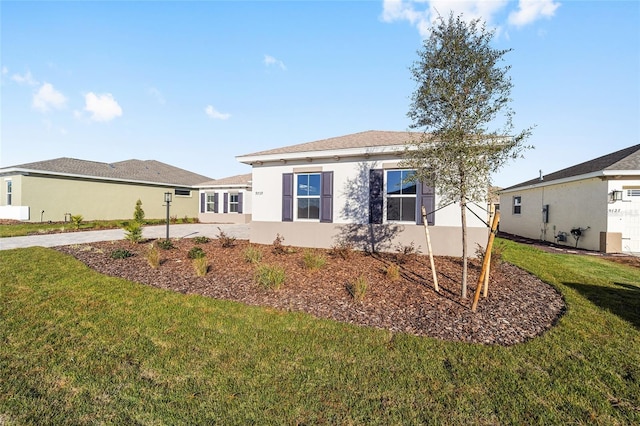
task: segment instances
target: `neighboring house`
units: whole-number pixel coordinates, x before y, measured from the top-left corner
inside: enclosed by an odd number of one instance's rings
[[[426,239],[420,211],[422,204],[426,207],[433,250],[438,255],[460,256],[462,252],[460,208],[455,204],[438,209],[440,198],[433,188],[420,182],[407,183],[406,179],[413,172],[398,166],[411,135],[407,132],[368,131],[349,135],[254,153],[235,157],[241,162],[252,166],[253,184],[253,201],[250,240],[257,243],[271,244],[279,234],[287,245],[328,248],[345,241],[365,250],[392,251],[412,243],[426,253]],[[476,243],[486,245],[488,233],[486,224],[472,214],[468,214],[468,247],[471,254],[475,251]],[[486,212],[480,208],[473,206],[478,217],[486,217]]]
[[[200,200],[199,221],[205,223],[251,223],[252,180],[252,175],[249,173],[210,181],[199,184]]]
[[[0,169],[0,218],[34,222],[47,221],[69,221],[71,215],[82,215],[85,220],[115,220],[132,218],[137,200],[141,200],[146,219],[160,219],[166,217],[165,193],[171,193],[170,213],[172,217],[196,217],[199,205],[198,189],[194,186],[212,178],[197,174],[156,161],[129,160],[113,163],[94,162],[70,158],[60,158],[19,165]]]
[[[502,190],[500,195],[501,217],[500,230],[507,233],[580,248],[605,252],[640,252],[640,145],[636,145]]]

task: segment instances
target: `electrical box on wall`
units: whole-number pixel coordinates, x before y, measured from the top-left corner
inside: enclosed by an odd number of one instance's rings
[[[545,204],[547,205],[543,205],[542,212],[542,219],[543,223],[548,223],[549,221],[549,204]]]

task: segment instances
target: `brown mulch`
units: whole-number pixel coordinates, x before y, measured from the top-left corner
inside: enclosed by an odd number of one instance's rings
[[[476,313],[470,310],[481,264],[476,260],[469,261],[468,298],[460,298],[461,258],[435,257],[440,293],[435,292],[428,257],[423,255],[373,254],[351,251],[345,259],[329,250],[312,249],[312,252],[326,259],[326,263],[320,270],[305,269],[303,258],[306,250],[297,248],[286,254],[274,254],[272,245],[250,245],[262,253],[262,264],[277,265],[286,270],[286,282],[280,290],[271,290],[260,287],[254,280],[256,266],[245,261],[244,252],[250,244],[246,241],[237,241],[232,248],[222,248],[218,240],[198,245],[205,251],[210,267],[205,277],[196,276],[188,251],[197,244],[193,239],[173,240],[175,248],[160,251],[162,262],[156,270],[149,266],[145,255],[153,241],[135,245],[125,240],[56,247],[59,251],[69,254],[101,273],[156,287],[187,294],[194,294],[289,311],[302,311],[319,318],[326,318],[348,323],[446,340],[488,344],[511,345],[529,340],[541,334],[553,326],[566,309],[563,299],[557,291],[534,276],[510,264],[502,263],[493,269],[487,298],[481,298]],[[369,283],[363,300],[357,301],[347,289],[361,275]],[[387,265],[400,263],[401,277],[394,281],[386,276]],[[125,259],[112,259],[110,253],[119,248],[128,250],[135,255]]]

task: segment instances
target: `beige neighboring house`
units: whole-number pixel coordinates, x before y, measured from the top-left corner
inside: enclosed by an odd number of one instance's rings
[[[284,238],[284,244],[305,247],[329,248],[337,243],[348,242],[360,249],[382,251],[395,251],[398,247],[413,244],[426,253],[426,239],[420,211],[423,204],[429,214],[427,218],[434,254],[460,256],[462,252],[460,208],[456,203],[440,208],[440,195],[429,185],[405,180],[413,171],[402,168],[400,164],[406,144],[412,136],[409,132],[367,131],[359,133],[263,151],[236,157],[241,162],[252,166],[252,217],[250,239],[254,243],[271,244],[278,234]],[[470,206],[476,214],[468,214],[468,248],[470,253],[474,252],[476,243],[486,245],[488,233],[487,225],[479,219],[487,214],[480,206]]]
[[[500,205],[501,215],[500,230],[507,233],[554,243],[561,245],[611,253],[617,252],[640,253],[640,145],[635,145],[565,169],[503,189],[500,193]]]
[[[249,173],[205,182],[198,185],[200,196],[200,200],[199,221],[205,223],[250,223],[252,218],[251,212],[252,208],[252,174]]]
[[[171,193],[170,216],[181,218],[198,216],[199,201],[197,184],[211,180],[211,178],[153,160],[129,160],[113,163],[105,163],[69,158],[58,158],[49,160],[8,167],[0,169],[0,218],[33,222],[50,221],[58,222],[70,220],[70,215],[82,215],[85,220],[112,220],[129,219],[133,217],[136,201],[140,198],[146,219],[160,219],[166,217],[165,193]]]

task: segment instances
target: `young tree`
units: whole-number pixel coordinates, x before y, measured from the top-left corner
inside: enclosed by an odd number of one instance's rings
[[[500,67],[499,63],[510,50],[494,50],[490,45],[494,32],[488,30],[480,20],[465,22],[460,15],[456,16],[451,13],[448,19],[441,17],[418,53],[420,58],[411,67],[412,76],[417,84],[408,116],[412,120],[411,129],[421,129],[420,136],[408,142],[403,166],[416,169],[415,178],[435,185],[442,197],[442,203],[459,202],[462,227],[463,268],[461,296],[465,299],[467,291],[467,230],[466,217],[467,203],[471,201],[483,201],[491,182],[491,173],[496,171],[510,159],[519,157],[524,150],[530,148],[523,143],[532,131],[530,127],[513,136],[513,112],[509,106],[512,84],[508,74],[510,66]],[[496,126],[497,130],[490,130],[489,125]]]
[[[141,223],[143,223],[144,222],[145,214],[144,210],[142,208],[142,200],[138,199],[135,206],[134,215],[134,221]]]

